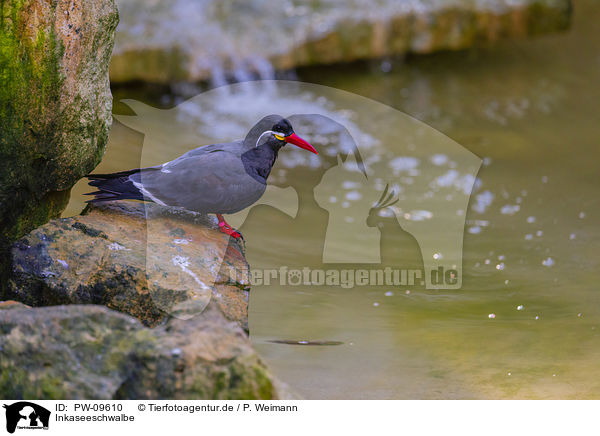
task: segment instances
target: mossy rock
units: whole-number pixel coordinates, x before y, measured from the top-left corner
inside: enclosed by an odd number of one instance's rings
[[[111,123],[112,99],[109,86],[108,69],[118,17],[115,0],[82,1],[52,0],[0,0],[0,229],[0,248],[59,214],[66,205],[70,189],[75,182],[88,173],[99,163],[104,151]]]
[[[287,388],[272,375],[253,349],[247,336],[237,324],[226,320],[215,304],[211,304],[202,315],[186,321],[172,319],[164,325],[153,329],[145,328],[135,318],[95,305],[80,306],[74,305],[37,308],[12,303],[4,307],[0,306],[0,394],[3,398],[59,400],[64,399],[235,399],[262,400],[294,398]]]

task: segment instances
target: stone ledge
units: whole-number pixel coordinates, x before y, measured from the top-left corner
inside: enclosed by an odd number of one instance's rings
[[[43,306],[69,304],[100,304],[136,317],[147,326],[156,326],[172,315],[187,317],[200,312],[210,299],[214,300],[227,318],[237,322],[243,329],[248,330],[247,312],[249,292],[249,268],[240,244],[217,230],[213,222],[205,216],[138,202],[112,202],[90,207],[85,215],[51,221],[15,243],[11,251],[11,274],[8,281],[8,290],[2,298],[19,301],[32,306]],[[155,216],[146,221],[147,209]]]
[[[295,398],[284,385],[275,379],[253,349],[247,336],[237,323],[227,320],[212,301],[202,315],[186,321],[171,319],[164,325],[153,329],[146,328],[134,318],[98,305],[77,305],[31,308],[15,303],[0,305],[0,347],[2,354],[0,361],[0,395],[5,398],[22,399],[86,399],[90,400],[111,399],[287,399]]]

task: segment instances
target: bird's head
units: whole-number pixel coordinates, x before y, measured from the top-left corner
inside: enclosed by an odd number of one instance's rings
[[[265,139],[279,142],[281,146],[285,146],[288,143],[309,151],[318,154],[317,150],[309,143],[295,134],[294,130],[290,122],[286,119],[276,115],[272,115],[264,118],[252,129],[251,133],[254,132],[258,133],[255,147],[259,145],[261,141]]]

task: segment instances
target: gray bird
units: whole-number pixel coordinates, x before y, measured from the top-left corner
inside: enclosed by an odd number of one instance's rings
[[[154,202],[161,205],[182,207],[191,211],[216,214],[221,231],[237,239],[242,236],[225,221],[223,214],[232,214],[244,209],[258,201],[265,192],[267,180],[278,155],[279,150],[288,143],[318,154],[315,148],[295,134],[291,124],[288,120],[278,115],[269,115],[256,124],[250,131],[244,140],[227,143],[209,145],[197,148],[186,153],[174,160],[154,167],[124,171],[110,174],[96,174],[87,176],[90,184],[99,190],[88,194],[95,196],[89,203],[130,199]]]

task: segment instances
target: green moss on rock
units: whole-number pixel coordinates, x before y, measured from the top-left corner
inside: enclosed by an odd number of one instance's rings
[[[0,248],[59,214],[65,206],[69,190],[74,183],[97,165],[103,153],[111,122],[111,98],[108,80],[108,68],[118,16],[114,0],[85,1],[0,0],[0,229]]]
[[[237,324],[227,321],[215,305],[211,305],[204,314],[188,321],[170,319],[164,326],[153,329],[144,328],[136,319],[100,306],[59,306],[40,308],[31,308],[12,303],[8,308],[1,308],[0,327],[0,397],[16,399],[96,399],[265,399],[294,398],[283,385],[275,379],[253,349],[248,338]]]

